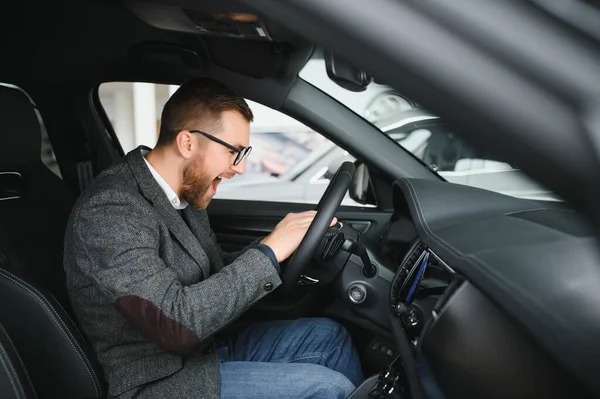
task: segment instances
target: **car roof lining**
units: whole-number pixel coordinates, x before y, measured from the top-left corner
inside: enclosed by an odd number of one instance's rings
[[[23,87],[40,82],[84,83],[92,87],[107,81],[139,81],[159,83],[180,84],[196,76],[209,76],[222,80],[246,97],[275,108],[280,108],[299,71],[310,57],[314,46],[273,21],[264,20],[273,42],[221,37],[212,37],[186,31],[181,20],[172,15],[183,15],[183,8],[207,10],[247,12],[246,8],[233,1],[181,1],[167,7],[171,12],[156,13],[166,7],[156,2],[127,2],[100,0],[55,2],[51,5],[39,0],[29,0],[11,7],[0,19],[0,45],[6,58],[12,62],[0,64],[0,80]],[[140,9],[154,10],[154,19],[149,23]]]

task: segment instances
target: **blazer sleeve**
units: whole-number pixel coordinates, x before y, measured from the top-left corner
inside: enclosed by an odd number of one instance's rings
[[[227,266],[207,279],[193,285],[183,286],[172,269],[168,267],[159,255],[160,230],[151,205],[131,194],[115,191],[104,195],[111,200],[89,201],[77,211],[70,234],[73,248],[85,273],[104,295],[108,296],[118,311],[146,338],[168,353],[183,355],[234,320],[260,299],[281,284],[277,271],[267,256],[258,249],[248,249]]]
[[[257,239],[248,245],[244,248],[238,251],[232,252],[227,252],[223,251],[220,245],[214,240],[221,253],[224,265],[228,265],[233,262],[243,254],[250,249],[254,248],[259,244],[263,237]],[[213,233],[213,238],[217,236]]]

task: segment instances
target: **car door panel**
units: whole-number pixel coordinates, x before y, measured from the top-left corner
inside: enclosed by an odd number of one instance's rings
[[[258,238],[266,236],[286,214],[293,212],[300,212],[314,209],[316,205],[312,204],[254,201],[245,201],[218,199],[214,199],[207,210],[212,228],[216,235],[219,243],[224,251],[235,251],[251,243]],[[369,208],[344,206],[340,208],[336,217],[342,222],[352,226],[362,233],[373,239],[378,237],[391,216],[391,212],[382,212],[376,208]]]

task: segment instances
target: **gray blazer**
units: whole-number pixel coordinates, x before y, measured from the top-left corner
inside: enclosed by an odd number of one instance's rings
[[[232,255],[222,252],[209,225],[206,212],[188,206],[184,212],[187,224],[173,207],[145,164],[140,147],[132,151],[122,160],[99,175],[89,189],[81,195],[71,214],[66,232],[64,262],[70,299],[77,317],[85,334],[94,347],[108,382],[109,393],[113,396],[130,396],[146,384],[180,373],[188,364],[195,364],[194,382],[200,389],[196,397],[218,397],[220,385],[218,360],[214,351],[198,349],[209,345],[213,336],[281,283],[276,267],[262,251],[251,248]]]

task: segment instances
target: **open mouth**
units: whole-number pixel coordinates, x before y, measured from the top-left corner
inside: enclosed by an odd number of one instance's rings
[[[212,184],[211,186],[214,192],[216,193],[217,189],[217,187],[219,183],[222,179],[222,177],[221,176],[217,176],[214,180],[213,178]]]

